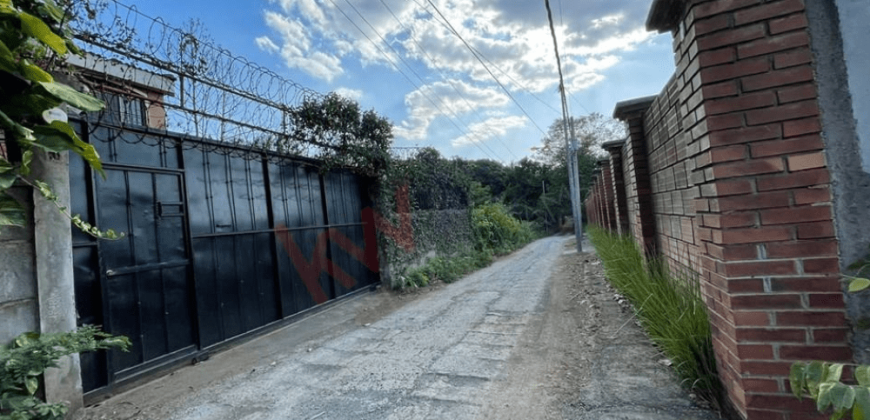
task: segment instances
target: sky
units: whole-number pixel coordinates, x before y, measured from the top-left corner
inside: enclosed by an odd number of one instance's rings
[[[121,0],[144,13],[178,27],[193,18],[200,20],[211,38],[221,46],[280,75],[319,92],[334,91],[358,101],[364,109],[372,109],[394,123],[394,147],[433,146],[446,157],[487,158],[510,164],[534,153],[549,126],[562,115],[557,64],[544,1],[524,0],[257,0],[244,2],[224,0]],[[674,71],[671,35],[647,32],[644,25],[652,0],[550,0],[561,58],[570,114],[578,117],[595,111],[610,117],[616,102],[659,93]]]

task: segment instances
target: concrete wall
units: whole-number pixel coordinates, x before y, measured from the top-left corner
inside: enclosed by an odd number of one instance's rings
[[[31,331],[46,333],[68,332],[76,328],[76,322],[72,252],[71,224],[68,218],[59,212],[56,206],[28,187],[13,187],[12,194],[29,208],[27,226],[23,228],[11,227],[0,227],[0,313],[0,344],[5,344],[21,333]],[[50,402],[64,402],[72,411],[82,406],[82,387],[78,355],[58,360],[58,368],[47,369],[43,377],[45,399]],[[58,205],[69,208],[69,162],[67,153],[60,154],[37,152],[34,156],[32,166],[32,177],[48,182],[59,197]]]
[[[848,85],[853,107],[853,116],[856,121],[864,172],[870,172],[870,80],[867,76],[870,65],[870,50],[866,46],[867,26],[870,21],[870,5],[864,0],[836,0],[839,19],[845,65],[848,75]]]
[[[639,244],[667,258],[673,270],[688,266],[699,271],[701,291],[709,310],[718,370],[733,405],[745,418],[789,420],[821,417],[811,401],[798,402],[790,393],[787,377],[792,362],[819,359],[848,362],[866,356],[862,332],[855,332],[855,347],[848,340],[850,330],[840,270],[865,253],[870,231],[870,184],[862,164],[866,144],[861,130],[862,104],[870,95],[861,92],[868,82],[850,71],[866,72],[867,53],[858,46],[865,32],[869,3],[862,0],[833,2],[794,0],[654,0],[648,23],[649,28],[673,33],[676,73],[658,97],[618,102],[614,115],[627,123],[631,134],[624,146],[611,156],[622,158],[629,229]],[[853,321],[870,307],[849,297],[848,313]],[[606,201],[595,195],[587,203]]]
[[[31,217],[27,227],[23,228],[13,227],[0,227],[0,286],[0,340],[0,344],[7,344],[11,339],[24,332],[39,330],[39,323],[38,300],[35,268],[33,222]],[[13,187],[11,194],[32,209],[32,202],[31,191],[29,187]]]
[[[815,59],[819,100],[823,110],[820,118],[827,162],[831,172],[831,191],[834,197],[835,223],[839,247],[841,270],[849,271],[847,267],[857,260],[867,255],[870,242],[870,184],[867,161],[870,156],[870,133],[866,133],[870,119],[870,80],[866,76],[870,63],[870,50],[858,46],[866,34],[866,23],[870,17],[870,3],[863,1],[838,1],[836,5],[832,2],[807,2],[807,10],[813,55]],[[846,294],[847,310],[853,327],[866,324],[870,319],[870,293]],[[852,340],[856,361],[870,364],[870,331],[865,328],[853,328]]]

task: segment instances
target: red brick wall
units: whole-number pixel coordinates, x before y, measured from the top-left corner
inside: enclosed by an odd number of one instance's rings
[[[734,405],[746,418],[790,420],[817,417],[812,402],[799,402],[789,392],[787,376],[791,362],[807,360],[851,361],[839,269],[838,243],[834,232],[830,175],[826,162],[806,12],[802,0],[658,0],[683,7],[683,19],[656,28],[673,30],[676,73],[660,95],[651,100],[622,101],[614,114],[628,123],[630,136],[621,151],[628,229],[641,244],[668,259],[672,267],[688,266],[700,272],[702,292],[710,312],[719,371]]]

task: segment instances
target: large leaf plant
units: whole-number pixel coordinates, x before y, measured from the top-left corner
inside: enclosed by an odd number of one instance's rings
[[[113,231],[102,232],[58,204],[58,198],[47,183],[30,175],[34,151],[57,152],[71,151],[78,154],[98,173],[104,176],[100,158],[93,146],[82,141],[67,122],[66,110],[74,109],[80,112],[100,111],[105,104],[93,96],[79,92],[67,85],[56,81],[49,71],[68,54],[82,54],[73,42],[73,36],[67,25],[69,15],[64,8],[53,0],[0,0],[0,129],[3,133],[7,154],[0,154],[0,226],[25,226],[27,218],[24,206],[7,192],[17,182],[29,185],[58,207],[78,228],[96,237],[113,239],[120,236]]]

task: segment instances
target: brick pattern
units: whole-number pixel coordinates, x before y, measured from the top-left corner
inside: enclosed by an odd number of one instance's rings
[[[831,177],[826,164],[804,0],[692,0],[685,3],[685,18],[674,32],[675,76],[649,106],[632,114],[617,113],[629,126],[630,136],[621,150],[611,150],[610,167],[623,169],[611,172],[611,194],[615,217],[610,229],[619,229],[620,208],[624,209],[627,230],[648,249],[654,249],[674,267],[687,267],[699,272],[703,296],[709,309],[719,373],[737,410],[746,418],[786,420],[820,418],[811,402],[800,402],[790,395],[787,377],[791,362],[807,360],[851,361],[851,357],[839,269],[839,248],[832,219]],[[618,196],[625,194],[624,207]]]
[[[654,218],[651,184],[647,154],[647,146],[645,138],[643,112],[637,112],[623,117],[628,126],[629,136],[622,149],[623,165],[623,177],[625,182],[626,212],[628,220],[629,231],[643,248],[647,252],[655,252],[656,246]]]
[[[697,2],[688,11],[697,44],[706,61],[699,68],[701,93],[716,92],[710,98],[701,99],[706,116],[692,132],[705,142],[693,172],[702,192],[695,205],[701,222],[697,230],[706,254],[702,256],[706,279],[703,289],[711,311],[719,367],[728,379],[732,401],[750,418],[787,418],[789,412],[816,413],[811,404],[801,404],[788,395],[787,369],[793,361],[813,359],[851,361],[851,351],[845,340],[846,328],[843,299],[839,281],[838,247],[832,224],[830,177],[825,162],[804,3],[800,0],[737,1]],[[712,3],[731,5],[714,14],[706,14]]]
[[[610,156],[609,161],[612,183],[610,187],[613,194],[614,218],[615,229],[620,235],[628,233],[628,219],[626,205],[625,187],[622,158],[622,148],[617,148],[608,149]]]

